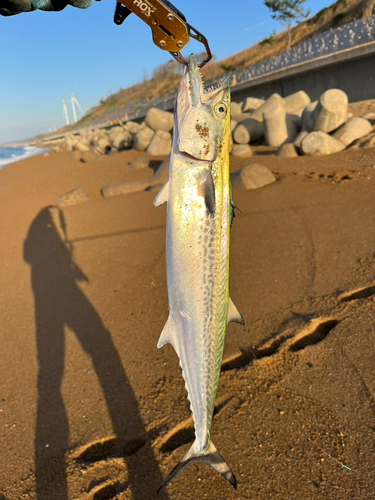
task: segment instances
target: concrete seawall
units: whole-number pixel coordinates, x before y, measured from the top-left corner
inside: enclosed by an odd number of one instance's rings
[[[322,92],[330,88],[338,88],[347,93],[350,102],[375,98],[375,41],[366,44],[302,63],[261,76],[235,86],[231,90],[232,100],[238,102],[249,96],[261,98],[268,98],[272,93],[277,93],[284,97],[300,90],[304,90],[310,97],[312,101],[318,99]]]

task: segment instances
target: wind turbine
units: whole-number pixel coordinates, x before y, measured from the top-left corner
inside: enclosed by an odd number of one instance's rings
[[[66,104],[68,103],[63,99],[62,98],[63,106],[63,114],[65,118],[66,122],[66,125],[69,125],[70,124],[69,121],[68,113]]]
[[[78,101],[75,97],[74,94],[74,90],[71,95],[70,93],[70,101],[72,106],[73,120],[75,124],[77,121],[76,111],[75,109],[75,105],[76,103],[82,113],[83,115],[84,113],[84,111]]]

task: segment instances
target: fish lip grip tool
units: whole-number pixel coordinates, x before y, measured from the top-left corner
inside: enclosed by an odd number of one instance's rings
[[[179,52],[189,41],[190,37],[204,44],[207,56],[199,65],[200,68],[210,61],[212,56],[206,37],[190,25],[183,14],[168,0],[117,0],[117,2],[114,18],[115,24],[120,25],[132,12],[136,15],[151,28],[153,40],[154,44],[163,50],[168,51],[176,60],[182,64],[187,65],[188,63]]]

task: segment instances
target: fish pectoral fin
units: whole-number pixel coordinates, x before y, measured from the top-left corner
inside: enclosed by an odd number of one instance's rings
[[[153,203],[156,207],[163,204],[164,203],[169,200],[169,196],[170,190],[169,180],[168,180],[161,189],[158,194],[155,198]]]
[[[157,348],[159,348],[163,347],[166,343],[170,343],[174,348],[176,351],[175,337],[174,324],[170,316],[169,316],[167,321],[164,327],[158,342],[157,344]]]
[[[227,320],[227,325],[231,322],[235,322],[243,325],[245,324],[241,314],[236,307],[230,297],[229,299],[228,305]]]
[[[214,182],[213,181],[211,169],[209,169],[204,176],[202,175],[200,181],[198,185],[198,196],[203,196],[207,210],[210,215],[214,215],[215,211],[215,203],[216,199]]]
[[[163,481],[158,489],[157,494],[172,479],[181,471],[186,467],[195,462],[200,461],[209,465],[226,479],[227,479],[234,488],[237,489],[237,482],[233,473],[221,455],[211,441],[208,444],[203,450],[199,450],[197,444],[196,440],[189,450],[179,463],[174,468],[171,472]]]

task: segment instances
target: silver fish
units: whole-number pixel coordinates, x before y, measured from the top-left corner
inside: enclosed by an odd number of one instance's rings
[[[175,111],[173,141],[168,180],[155,199],[154,206],[167,202],[166,260],[169,309],[169,316],[158,343],[159,348],[168,343],[172,344],[179,358],[195,425],[195,441],[188,452],[161,484],[159,491],[181,470],[195,461],[205,462],[221,474],[236,488],[237,482],[232,472],[209,438],[222,358],[226,325],[232,321],[244,323],[241,315],[229,297],[229,234],[233,211],[229,173],[230,105],[229,76],[222,79],[216,87],[205,90],[199,71],[196,58],[192,55],[185,73],[179,85]]]

